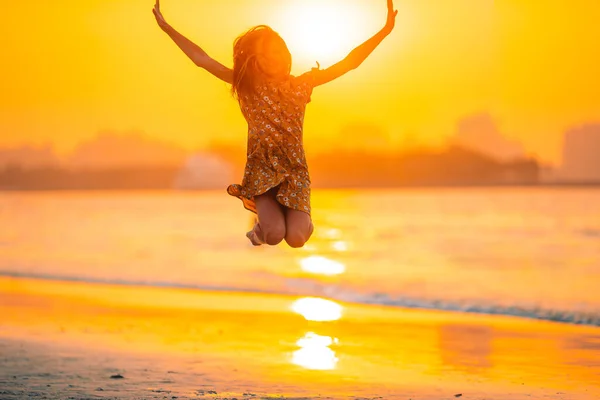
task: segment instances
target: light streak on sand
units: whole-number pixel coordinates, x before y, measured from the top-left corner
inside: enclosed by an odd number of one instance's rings
[[[301,348],[292,354],[292,363],[311,370],[330,370],[335,369],[338,361],[335,351],[329,347],[339,343],[338,339],[327,336],[322,336],[309,331],[295,343]]]

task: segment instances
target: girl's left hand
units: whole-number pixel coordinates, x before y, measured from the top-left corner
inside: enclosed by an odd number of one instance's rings
[[[153,10],[152,10],[158,24],[161,29],[164,30],[169,27],[169,25],[164,18],[160,10],[160,0],[156,0],[156,4],[154,6]]]
[[[395,26],[395,20],[398,13],[398,11],[394,9],[393,0],[387,0],[387,5],[388,11],[386,24],[384,29],[385,29],[387,33],[391,33]]]

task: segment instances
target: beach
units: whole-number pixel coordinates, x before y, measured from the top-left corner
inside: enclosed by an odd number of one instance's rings
[[[88,1],[5,2],[2,40],[4,53],[0,137],[0,400],[181,399],[259,400],[600,400],[600,52],[600,1],[434,1],[352,0],[170,1],[166,0]],[[262,241],[278,245],[253,246],[247,233],[255,228]]]
[[[323,299],[249,293],[233,293],[171,288],[141,287],[15,278],[0,278],[0,399],[38,398],[57,399],[117,398],[124,399],[200,398],[367,399],[594,399],[600,396],[600,332],[598,328],[500,316],[490,316],[329,302]]]
[[[306,247],[296,250],[284,246],[254,248],[243,235],[253,222],[236,198],[225,201],[221,192],[72,192],[4,193],[0,198],[0,399],[198,399],[457,399],[600,399],[600,300],[598,286],[600,191],[592,189],[501,188],[497,189],[439,189],[356,191],[314,191],[315,233]]]

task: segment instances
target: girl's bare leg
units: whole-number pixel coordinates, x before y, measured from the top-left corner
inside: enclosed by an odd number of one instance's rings
[[[285,210],[285,216],[286,230],[285,239],[289,246],[293,248],[302,248],[310,238],[314,230],[311,218],[309,214],[299,211],[287,208]]]
[[[262,195],[255,197],[256,209],[257,207],[258,220],[252,231],[248,232],[247,236],[255,246],[266,244],[274,246],[282,242],[286,235],[286,227],[285,216],[283,208],[275,198],[276,189],[273,189]]]

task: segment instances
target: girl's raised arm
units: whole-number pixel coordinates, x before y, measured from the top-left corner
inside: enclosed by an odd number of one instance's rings
[[[153,13],[156,19],[158,24],[163,31],[168,34],[181,50],[199,67],[203,68],[216,77],[230,84],[233,82],[233,73],[231,69],[223,65],[209,56],[205,51],[178,32],[166,22],[160,10],[160,4],[159,0],[156,0],[156,3],[153,9]]]
[[[383,29],[361,45],[356,48],[343,60],[324,70],[313,70],[312,74],[314,78],[314,86],[322,85],[335,79],[360,66],[363,62],[374,50],[382,41],[385,37],[391,33],[395,25],[395,19],[398,12],[394,9],[393,0],[387,0],[388,11],[386,24]]]

